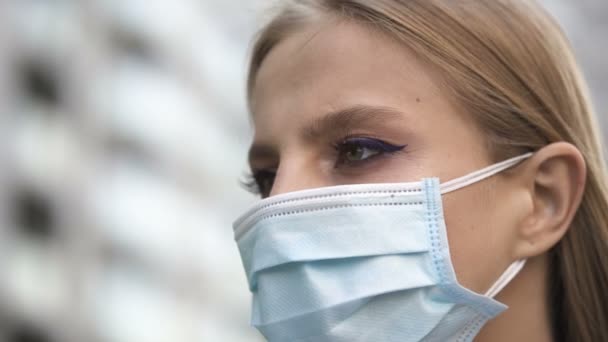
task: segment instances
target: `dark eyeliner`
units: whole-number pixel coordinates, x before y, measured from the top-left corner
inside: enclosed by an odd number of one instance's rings
[[[405,149],[408,145],[395,145],[376,138],[364,137],[348,137],[343,139],[338,143],[334,144],[334,148],[336,151],[337,155],[335,167],[350,166],[358,166],[372,161],[379,157],[399,152]],[[347,155],[358,149],[365,149],[374,152],[371,156],[361,160],[348,160]]]
[[[343,141],[343,143],[353,145],[357,145],[362,147],[371,149],[386,153],[392,153],[400,151],[407,147],[407,145],[393,145],[378,139],[372,138],[368,138],[358,137],[356,138],[350,138]]]

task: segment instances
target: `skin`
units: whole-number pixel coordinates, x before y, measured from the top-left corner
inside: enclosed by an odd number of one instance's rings
[[[261,67],[252,92],[252,107],[255,135],[250,157],[252,171],[269,170],[276,173],[270,196],[305,189],[344,184],[417,181],[425,177],[439,177],[442,182],[459,177],[494,163],[485,144],[484,134],[466,113],[450,99],[432,68],[421,61],[405,46],[370,29],[351,22],[326,19],[311,24],[292,34],[271,51]],[[460,283],[473,291],[484,293],[513,261],[528,258],[527,267],[495,298],[511,307],[483,328],[475,341],[551,341],[549,318],[550,303],[546,302],[547,251],[558,242],[567,230],[580,201],[585,178],[585,163],[577,149],[567,143],[557,143],[546,147],[522,164],[504,173],[444,196],[443,203],[453,263]],[[408,145],[399,152],[376,155],[362,163],[342,165],[340,153],[333,147],[346,137],[372,137],[396,146]],[[382,107],[365,114],[369,119],[355,118],[343,120],[332,126],[327,118],[344,109],[361,106]]]

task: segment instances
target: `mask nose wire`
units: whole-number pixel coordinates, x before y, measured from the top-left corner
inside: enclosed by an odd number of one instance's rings
[[[483,169],[476,171],[464,176],[445,182],[440,185],[440,191],[442,195],[455,191],[488,178],[510,168],[531,157],[534,154],[531,152],[491,165]]]

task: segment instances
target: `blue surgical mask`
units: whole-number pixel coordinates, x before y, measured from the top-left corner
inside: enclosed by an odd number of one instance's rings
[[[275,196],[261,201],[234,223],[235,235],[253,297],[252,324],[270,341],[331,342],[370,341],[472,341],[484,324],[508,308],[492,298],[523,268],[524,260],[514,262],[484,295],[475,293],[459,285],[451,260],[443,212],[441,196],[485,179],[517,164],[532,154],[526,154],[442,184],[435,177],[412,183],[348,185],[301,191]]]

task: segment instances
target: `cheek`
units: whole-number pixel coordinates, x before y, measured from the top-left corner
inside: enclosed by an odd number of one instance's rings
[[[498,191],[491,189],[493,185],[490,179],[484,183],[471,186],[443,196],[444,212],[450,248],[451,258],[459,281],[461,285],[475,292],[483,294],[498,278],[510,263],[511,235],[515,222],[509,219],[508,210],[501,202]]]

